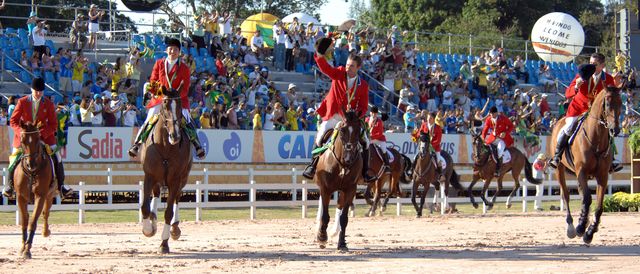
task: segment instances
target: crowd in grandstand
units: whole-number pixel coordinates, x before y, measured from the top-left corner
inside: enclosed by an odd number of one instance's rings
[[[314,64],[313,58],[315,41],[326,36],[334,38],[335,44],[332,59],[335,66],[345,65],[348,54],[360,54],[363,59],[363,70],[372,90],[371,103],[377,104],[376,94],[393,103],[395,107],[384,109],[402,120],[404,125],[386,125],[389,132],[411,132],[419,123],[421,110],[439,113],[436,120],[448,134],[465,133],[477,126],[473,121],[482,121],[491,106],[495,106],[510,117],[521,134],[547,135],[566,110],[567,102],[560,100],[555,113],[547,100],[549,93],[564,93],[548,64],[541,61],[536,71],[530,71],[521,56],[508,57],[502,48],[496,46],[476,57],[462,60],[454,70],[436,58],[418,61],[419,51],[406,33],[393,26],[384,36],[368,28],[358,30],[334,31],[310,24],[302,24],[296,19],[291,23],[276,22],[273,27],[273,48],[267,48],[258,30],[250,41],[244,37],[240,28],[232,27],[229,12],[212,11],[195,18],[194,30],[184,40],[182,60],[191,68],[191,114],[199,128],[273,130],[316,130],[318,118],[315,112],[319,99],[326,90],[321,90],[319,96],[304,96],[293,83],[285,90],[278,90],[270,75],[270,71],[286,71],[309,72]],[[53,75],[60,91],[65,96],[59,107],[70,112],[70,125],[75,126],[138,126],[146,115],[144,105],[151,95],[144,92],[146,83],[141,77],[140,65],[146,57],[140,44],[132,47],[128,55],[117,58],[115,64],[91,62],[83,55],[84,37],[101,14],[93,9],[86,17],[80,13],[71,25],[70,35],[72,42],[70,49],[53,47],[44,43],[47,25],[33,13],[28,22],[32,51],[22,50],[18,61],[23,68],[37,75]],[[624,93],[625,108],[622,127],[627,130],[639,122],[632,107],[637,105],[631,88]],[[8,108],[0,113],[0,122],[10,115],[16,98],[9,98]],[[199,64],[195,54],[206,57],[213,64]],[[536,88],[517,89],[519,83],[532,83]],[[629,73],[629,81],[635,85],[635,73]],[[96,44],[90,39],[88,49]],[[615,58],[616,62],[625,57],[620,55]]]

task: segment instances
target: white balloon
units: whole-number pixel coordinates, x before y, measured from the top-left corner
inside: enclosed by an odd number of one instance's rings
[[[575,18],[568,14],[560,12],[554,12],[545,15],[538,19],[533,28],[531,34],[531,40],[535,51],[542,60],[553,62],[570,62],[582,51],[584,44],[584,31],[581,25]]]

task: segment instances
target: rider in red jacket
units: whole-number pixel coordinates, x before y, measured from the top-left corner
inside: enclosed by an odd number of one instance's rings
[[[13,187],[14,173],[15,167],[20,163],[22,151],[20,138],[22,129],[19,122],[31,122],[34,124],[41,124],[40,130],[41,141],[46,144],[55,152],[56,148],[57,144],[55,135],[57,130],[58,122],[56,115],[55,108],[52,102],[44,95],[45,83],[42,78],[34,78],[32,82],[31,95],[25,96],[18,100],[15,108],[10,119],[10,125],[14,132],[12,145],[13,149],[12,154],[13,161],[9,164],[8,177],[8,182],[3,191],[3,195],[7,197],[11,197],[14,191]],[[72,190],[64,186],[64,176],[62,163],[55,153],[51,155],[53,162],[53,166],[58,182],[58,186],[60,193],[63,198],[71,194]]]
[[[394,161],[393,155],[387,148],[386,138],[384,134],[384,127],[382,119],[378,115],[378,107],[372,105],[370,115],[365,121],[369,127],[371,143],[375,145],[381,149],[383,153],[382,157],[384,164],[384,168],[383,166],[385,172],[390,172],[390,162]]]
[[[326,131],[335,127],[342,119],[342,110],[356,110],[360,115],[362,119],[368,110],[368,83],[357,74],[362,65],[362,59],[356,55],[349,55],[346,65],[335,68],[328,63],[324,56],[327,48],[332,48],[333,43],[326,39],[319,41],[319,44],[327,42],[323,49],[318,48],[314,58],[320,71],[329,77],[332,81],[331,87],[329,92],[317,110],[322,119],[315,140],[313,149],[321,146],[322,138]],[[362,138],[360,142],[363,148],[362,156],[363,160],[363,167],[362,174],[363,178],[367,183],[376,180],[375,176],[369,176],[368,172],[369,166],[369,142],[367,134],[361,134]],[[319,155],[315,155],[312,160],[303,173],[303,176],[309,179],[313,179]]]
[[[557,142],[555,155],[549,163],[551,167],[556,168],[560,161],[562,154],[568,145],[568,140],[575,130],[577,123],[577,118],[588,111],[597,94],[607,87],[612,86],[618,86],[616,78],[603,71],[605,64],[605,56],[600,53],[591,54],[590,63],[579,66],[579,72],[565,92],[566,98],[573,98],[569,106],[565,119],[565,123],[557,137]],[[610,171],[617,172],[623,168],[618,161],[614,159],[611,166]]]
[[[502,158],[505,150],[513,144],[513,140],[510,134],[513,131],[514,127],[513,123],[505,116],[499,113],[496,107],[494,105],[490,110],[490,114],[485,121],[483,130],[481,135],[486,144],[489,145],[496,161],[496,176],[499,176],[502,162]]]

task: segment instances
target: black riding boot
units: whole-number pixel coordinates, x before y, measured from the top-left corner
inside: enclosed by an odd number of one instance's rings
[[[496,165],[495,176],[498,177],[501,175],[501,168],[502,162],[502,158],[497,158]]]
[[[568,140],[570,137],[570,135],[567,135],[563,133],[561,133],[562,135],[556,146],[556,150],[554,156],[549,163],[549,165],[553,168],[557,168],[561,160],[562,154],[564,151],[567,145]]]
[[[189,139],[194,146],[196,150],[196,157],[200,159],[202,159],[206,156],[206,152],[205,151],[202,147],[200,143],[199,139],[197,135],[197,131],[193,122],[193,121],[186,123],[186,130],[187,134],[189,137]]]
[[[500,176],[501,170],[502,159],[500,158],[499,157],[498,152],[496,147],[492,146],[491,149],[493,156],[496,161],[495,175],[496,177]]]
[[[389,155],[386,153],[382,153],[383,155],[383,159],[384,169],[384,173],[390,173],[391,171],[391,169],[389,159]]]
[[[128,153],[132,158],[136,158],[138,155],[140,146],[144,140],[142,140],[143,138],[142,137],[148,125],[148,121],[145,121],[140,127],[135,139],[134,143],[128,151]]]
[[[319,158],[320,155],[314,155],[312,159],[310,164],[306,167],[303,173],[303,176],[308,179],[313,179],[315,174],[316,168]],[[317,149],[318,147],[314,141],[313,147],[311,151],[313,151]]]
[[[69,196],[73,191],[72,189],[66,187],[64,184],[65,177],[63,164],[59,160],[56,154],[54,154],[50,157],[52,157],[56,179],[58,183],[58,188],[61,198],[63,199]]]
[[[369,168],[369,149],[363,149],[362,154],[363,161],[362,172],[362,176],[364,180],[364,181],[368,183],[376,180],[378,178],[370,176],[369,176],[368,172]]]
[[[3,191],[2,195],[8,198],[12,197],[14,194],[14,175],[15,167],[17,167],[20,163],[21,159],[19,156],[15,161],[17,162],[12,166],[10,165],[8,170],[7,173],[8,177],[7,178],[7,184],[3,190]]]

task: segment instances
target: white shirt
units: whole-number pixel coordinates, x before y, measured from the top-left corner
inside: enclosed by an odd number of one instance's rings
[[[174,65],[177,63],[178,59],[172,60],[171,60],[168,58],[165,59],[165,60],[167,68],[167,72],[170,72]]]
[[[255,34],[252,38],[251,45],[253,47],[262,48],[264,43],[264,41],[262,37],[260,36],[255,36]]]
[[[256,90],[258,89],[250,89],[249,91],[248,89],[247,101],[247,105],[251,106],[255,106]]]
[[[286,50],[287,49],[293,49],[294,47],[294,42],[292,37],[292,39],[288,39],[290,38],[285,36],[285,42],[284,42]]]
[[[348,90],[351,90],[357,78],[357,76],[356,76],[352,78],[349,78],[348,76],[348,87],[347,85]]]
[[[102,105],[96,104],[94,105],[94,109],[92,113],[91,114],[91,123],[94,125],[101,125],[103,120],[102,113]],[[93,114],[93,112],[99,112],[97,113],[99,114]]]
[[[224,18],[219,18],[218,21],[219,26],[220,34],[224,35],[226,34],[230,34],[232,33],[231,30],[230,20],[226,20],[225,22]]]
[[[47,32],[48,31],[44,29],[40,29],[37,25],[33,30],[32,36],[33,40],[34,46],[41,46],[45,45],[45,44],[46,38],[45,40],[45,35]],[[37,33],[40,32],[40,34]]]
[[[135,126],[136,118],[136,112],[133,110],[128,110],[124,112],[124,118],[123,124],[128,127],[132,127]]]
[[[266,115],[265,113],[265,119],[263,127],[264,130],[273,130],[274,128],[274,124],[272,120],[273,119],[273,115],[271,113],[267,113]]]

